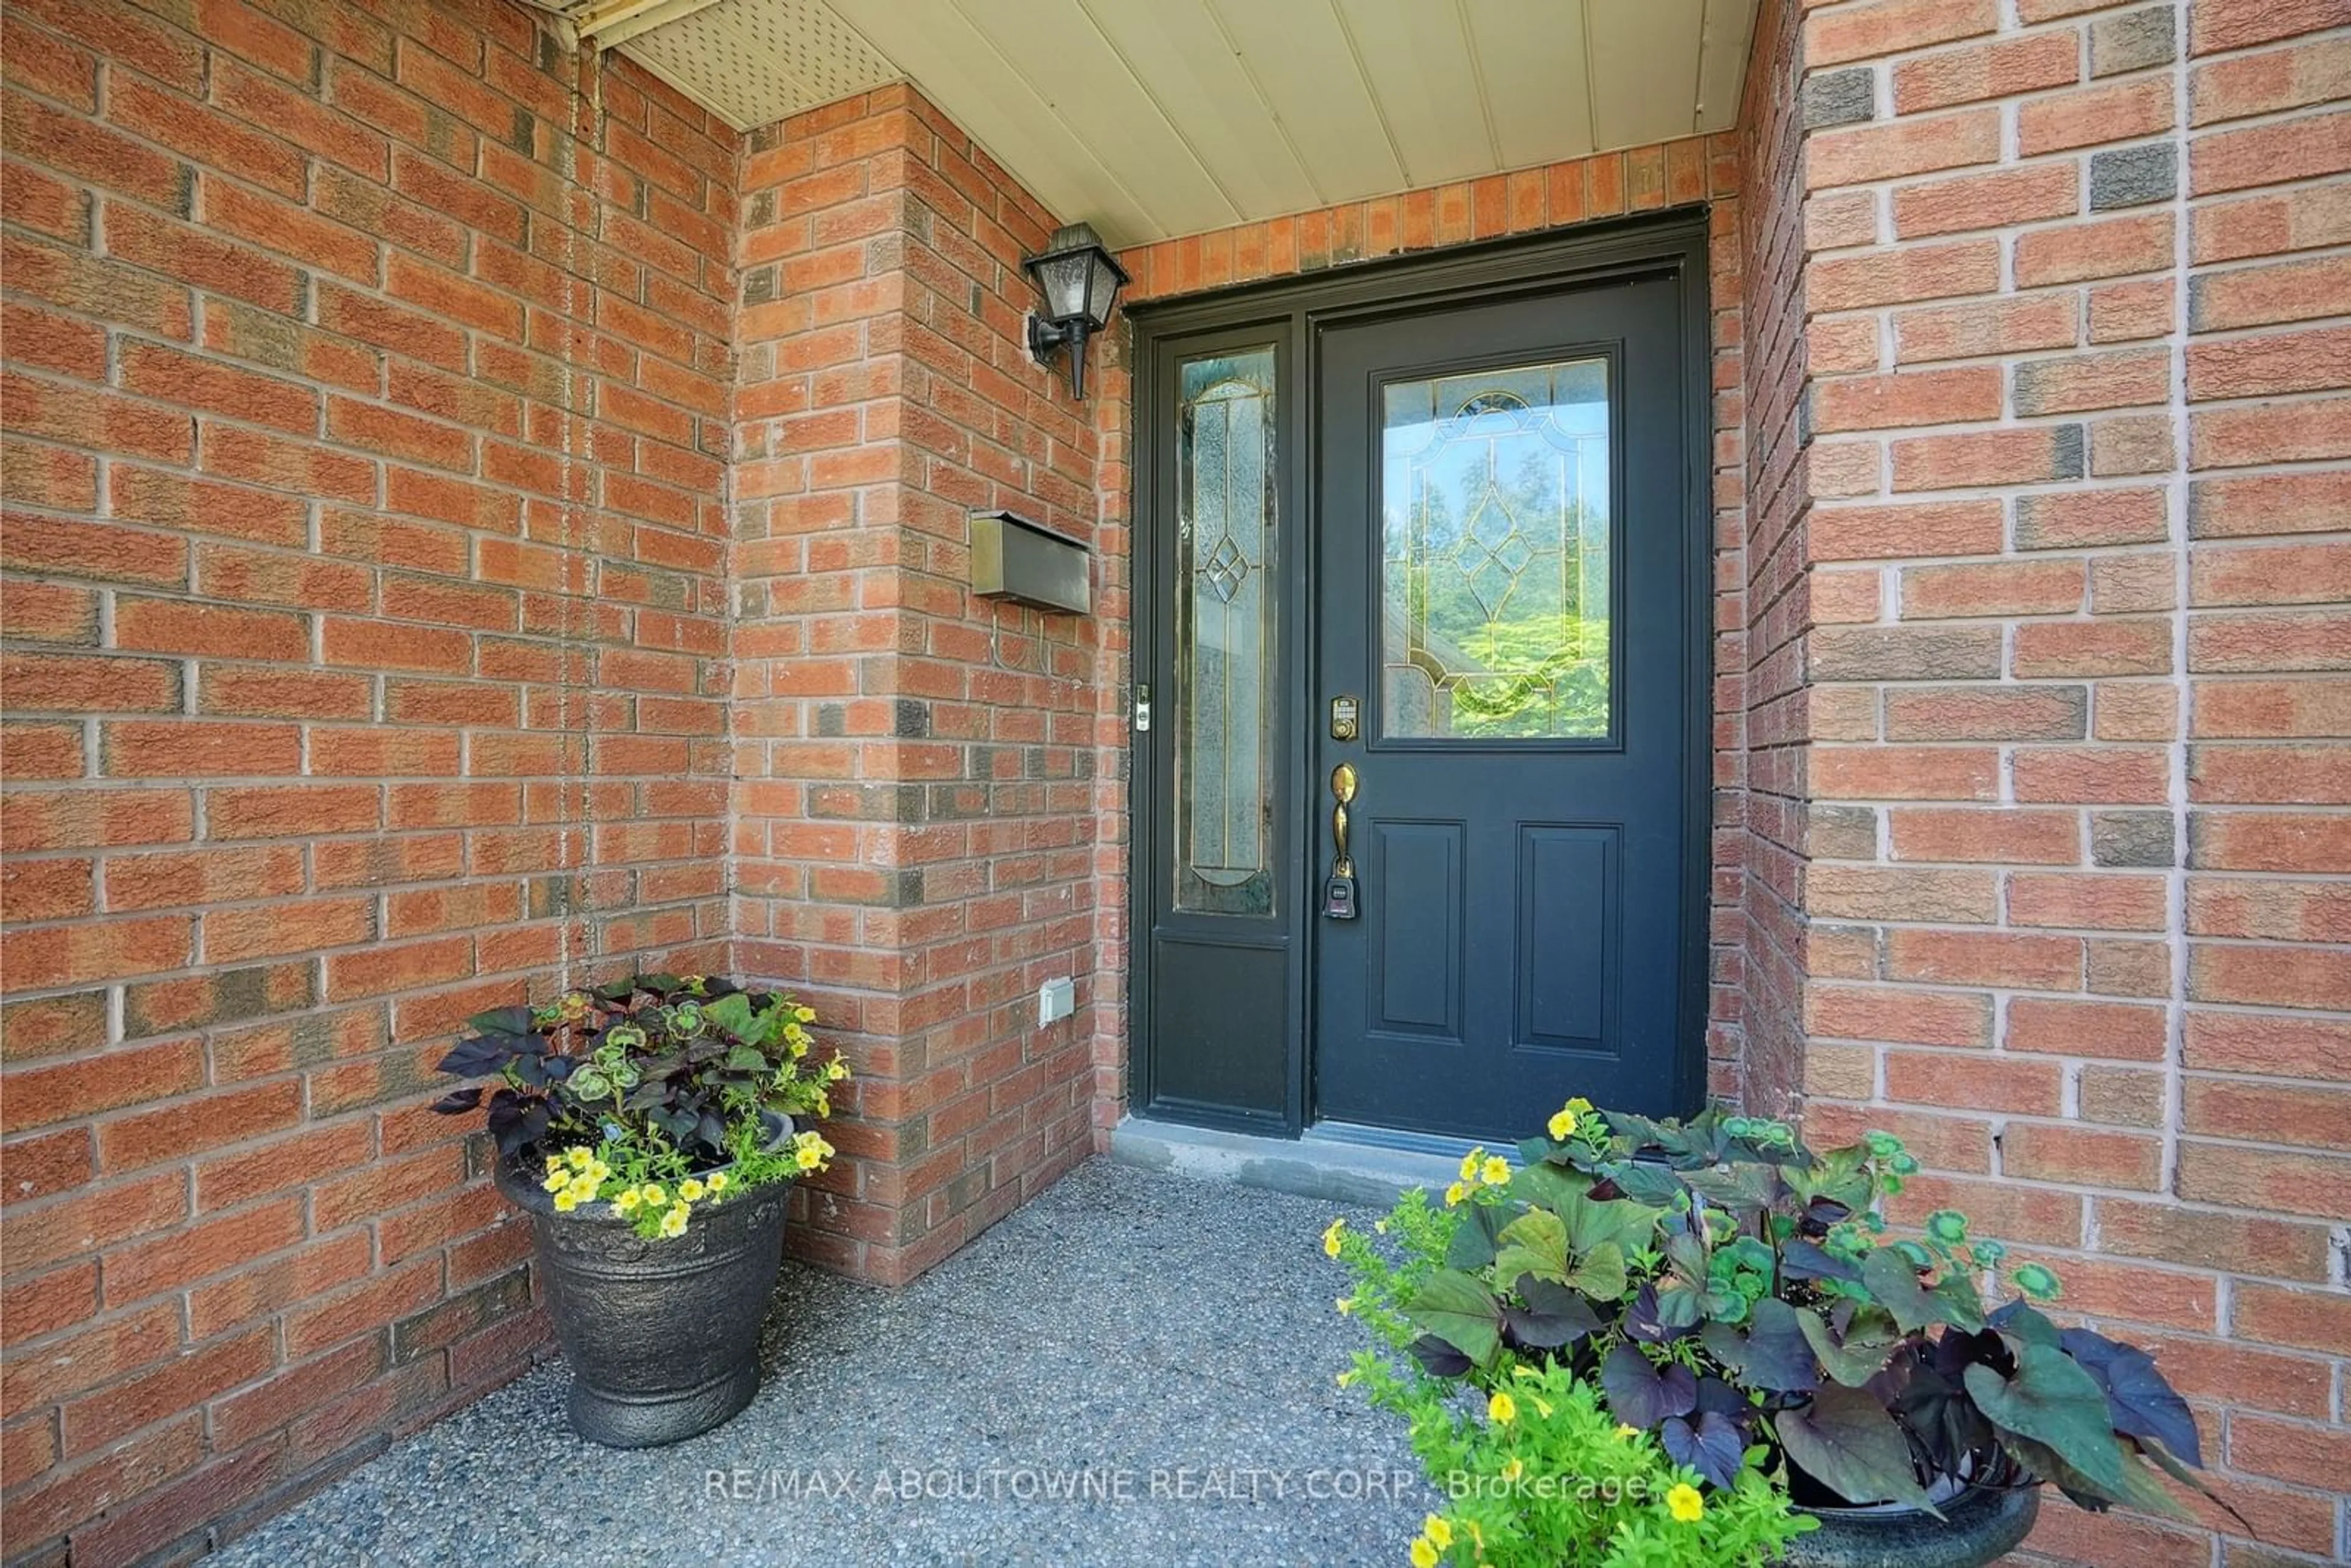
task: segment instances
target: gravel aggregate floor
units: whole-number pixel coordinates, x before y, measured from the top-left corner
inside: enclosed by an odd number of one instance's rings
[[[562,1416],[567,1373],[552,1363],[404,1442],[215,1554],[209,1568],[486,1563],[509,1568],[684,1568],[690,1564],[1045,1564],[1059,1568],[1395,1563],[1436,1497],[1423,1485],[1399,1425],[1332,1385],[1360,1336],[1332,1307],[1344,1280],[1317,1244],[1335,1208],[1311,1200],[1119,1166],[1095,1159],[908,1288],[892,1292],[789,1264],[764,1335],[768,1379],[754,1405],[726,1427],[674,1448],[629,1452],[598,1448],[572,1436]]]

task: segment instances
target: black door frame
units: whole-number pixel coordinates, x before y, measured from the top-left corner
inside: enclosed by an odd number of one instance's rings
[[[1306,789],[1320,674],[1313,666],[1312,584],[1320,573],[1317,519],[1310,510],[1322,328],[1632,277],[1671,277],[1678,286],[1684,356],[1684,627],[1689,658],[1683,752],[1682,981],[1674,1081],[1677,1111],[1695,1111],[1705,1091],[1712,784],[1713,599],[1712,401],[1706,210],[1697,207],[1535,237],[1495,241],[1135,307],[1130,474],[1131,682],[1150,682],[1157,697],[1173,664],[1163,662],[1162,630],[1172,635],[1172,585],[1160,580],[1155,508],[1174,460],[1160,382],[1170,357],[1219,344],[1273,341],[1282,395],[1276,403],[1277,506],[1287,553],[1280,572],[1282,643],[1296,653],[1278,667],[1277,862],[1296,938],[1288,942],[1288,1056],[1281,1114],[1223,1107],[1157,1092],[1151,1053],[1155,894],[1166,876],[1172,844],[1161,841],[1174,807],[1162,783],[1176,733],[1167,723],[1129,736],[1128,1105],[1134,1113],[1295,1139],[1313,1123],[1309,973],[1320,921],[1312,915],[1320,794]],[[1429,1139],[1400,1133],[1380,1140],[1411,1145]],[[1171,689],[1155,705],[1172,716]]]

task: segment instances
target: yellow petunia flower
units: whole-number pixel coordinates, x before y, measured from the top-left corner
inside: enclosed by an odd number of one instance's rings
[[[1389,1221],[1384,1218],[1374,1220],[1374,1228],[1376,1233],[1384,1235],[1387,1233],[1389,1227]]]
[[[573,1171],[585,1171],[593,1156],[586,1147],[575,1146],[565,1153],[565,1161]]]
[[[590,1179],[583,1173],[572,1179],[564,1191],[577,1204],[593,1201],[597,1195],[599,1184]]]
[[[1507,1425],[1515,1419],[1517,1413],[1516,1402],[1507,1391],[1496,1391],[1489,1396],[1489,1418],[1497,1425]]]
[[[569,1171],[558,1167],[549,1175],[542,1183],[543,1190],[552,1193],[560,1191],[569,1185],[571,1177]]]
[[[702,1199],[706,1190],[705,1184],[698,1179],[689,1177],[679,1186],[679,1196],[682,1200],[689,1203]]]
[[[1499,1186],[1507,1184],[1510,1178],[1510,1168],[1507,1161],[1499,1156],[1491,1156],[1485,1160],[1480,1170],[1481,1180],[1487,1185]]]
[[[661,1185],[654,1183],[646,1183],[639,1189],[641,1200],[648,1207],[661,1207],[668,1202],[668,1195]]]
[[[1357,1375],[1353,1368],[1337,1374],[1334,1380],[1336,1386],[1343,1388],[1350,1387],[1356,1380]]]
[[[1453,1531],[1449,1522],[1440,1516],[1431,1514],[1425,1517],[1424,1525],[1424,1533],[1435,1546],[1441,1550],[1451,1546],[1453,1539]]]
[[[804,1006],[794,1009],[794,1017],[797,1021],[804,1024],[815,1021],[817,1015],[813,1009]]]
[[[558,1212],[569,1213],[578,1207],[580,1200],[571,1189],[568,1187],[556,1195],[553,1200],[553,1207]]]
[[[1669,1512],[1676,1521],[1686,1523],[1694,1522],[1702,1517],[1704,1511],[1703,1498],[1697,1489],[1686,1483],[1677,1483],[1666,1494],[1666,1502]]]
[[[1458,1206],[1466,1200],[1468,1188],[1462,1182],[1455,1182],[1447,1186],[1445,1195],[1445,1201],[1448,1207]]]
[[[624,1190],[613,1199],[615,1208],[622,1215],[632,1215],[641,1206],[637,1188],[632,1187]]]
[[[1485,1153],[1480,1145],[1473,1149],[1463,1156],[1459,1168],[1459,1177],[1462,1182],[1474,1185],[1479,1178],[1479,1168]]]
[[[1567,1101],[1564,1109],[1579,1118],[1592,1113],[1594,1108],[1591,1101],[1582,1096],[1575,1096]]]
[[[1524,1471],[1523,1460],[1516,1457],[1511,1457],[1500,1469],[1500,1476],[1504,1480],[1515,1482]]]
[[[1410,1544],[1409,1556],[1413,1568],[1436,1568],[1440,1560],[1438,1550],[1425,1535],[1415,1538]]]
[[[545,1165],[547,1172],[552,1174],[565,1168],[564,1160],[560,1155],[550,1154],[546,1158]]]
[[[1341,1238],[1345,1227],[1344,1218],[1334,1218],[1322,1235],[1322,1247],[1327,1255],[1334,1258],[1340,1255],[1341,1248]]]
[[[1546,1124],[1549,1134],[1554,1141],[1565,1141],[1574,1130],[1576,1119],[1573,1113],[1565,1109],[1552,1114]]]
[[[822,1164],[823,1155],[814,1145],[802,1145],[795,1152],[795,1162],[799,1169],[805,1171],[814,1170]]]
[[[684,1205],[681,1204],[669,1209],[661,1219],[659,1229],[662,1236],[674,1238],[682,1234],[686,1228],[689,1211]]]
[[[731,1179],[725,1171],[712,1173],[707,1178],[705,1184],[708,1192],[714,1196],[724,1193],[731,1183]]]
[[[1353,1300],[1349,1297],[1341,1297],[1336,1299],[1335,1305],[1336,1310],[1341,1316],[1348,1315],[1353,1312],[1354,1305]]]

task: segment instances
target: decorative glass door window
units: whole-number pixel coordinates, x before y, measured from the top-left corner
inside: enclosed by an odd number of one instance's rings
[[[1274,911],[1273,836],[1278,586],[1275,580],[1274,350],[1269,347],[1188,359],[1179,366],[1176,571],[1176,907],[1199,913],[1268,916]]]
[[[1596,357],[1386,384],[1381,462],[1381,737],[1394,739],[1601,739],[1611,734],[1609,362]]]

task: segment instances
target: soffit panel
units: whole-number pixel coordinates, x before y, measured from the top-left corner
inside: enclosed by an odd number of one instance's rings
[[[1082,0],[1089,16],[1238,208],[1248,214],[1289,213],[1314,207],[1322,200],[1294,146],[1224,29],[1204,0],[1165,0],[1165,4],[1138,5],[1117,0]]]
[[[1400,155],[1408,184],[1417,186],[1468,178],[1503,166],[1462,13],[1455,0],[1336,0],[1354,60],[1372,89],[1374,102]]]
[[[1092,149],[1158,225],[1172,233],[1197,232],[1241,222],[1242,212],[1217,184],[1158,100],[1170,84],[1167,60],[1158,57],[1131,62],[1117,50],[1078,0],[955,0],[1027,83],[1035,99]],[[1178,110],[1196,116],[1196,104]]]
[[[1320,205],[1405,189],[1406,179],[1368,84],[1355,68],[1345,31],[1329,0],[1196,0],[1207,5],[1281,124],[1316,188]],[[1171,4],[1191,4],[1196,0],[1167,0]]]
[[[628,16],[601,31],[601,37],[739,130],[759,125],[895,80],[902,73],[822,0],[718,0],[714,4],[690,5],[673,3]]]
[[[1520,168],[1580,156],[1594,150],[1583,0],[1530,6],[1519,0],[1464,0],[1481,83],[1505,167]]]
[[[1059,215],[1091,222],[1120,246],[1730,126],[1758,0],[538,0],[630,55],[739,129],[749,129],[902,77],[910,80]]]
[[[1602,148],[1635,146],[1688,135],[1698,128],[1695,115],[1706,0],[1585,0],[1595,142]]]
[[[1155,232],[1157,225],[1101,155],[1049,109],[954,0],[833,0],[840,13],[1056,214],[1089,221],[1122,244],[1129,232]]]
[[[1728,131],[1735,126],[1740,105],[1757,7],[1752,0],[1707,0],[1702,37],[1697,116],[1699,130],[1709,131]]]

